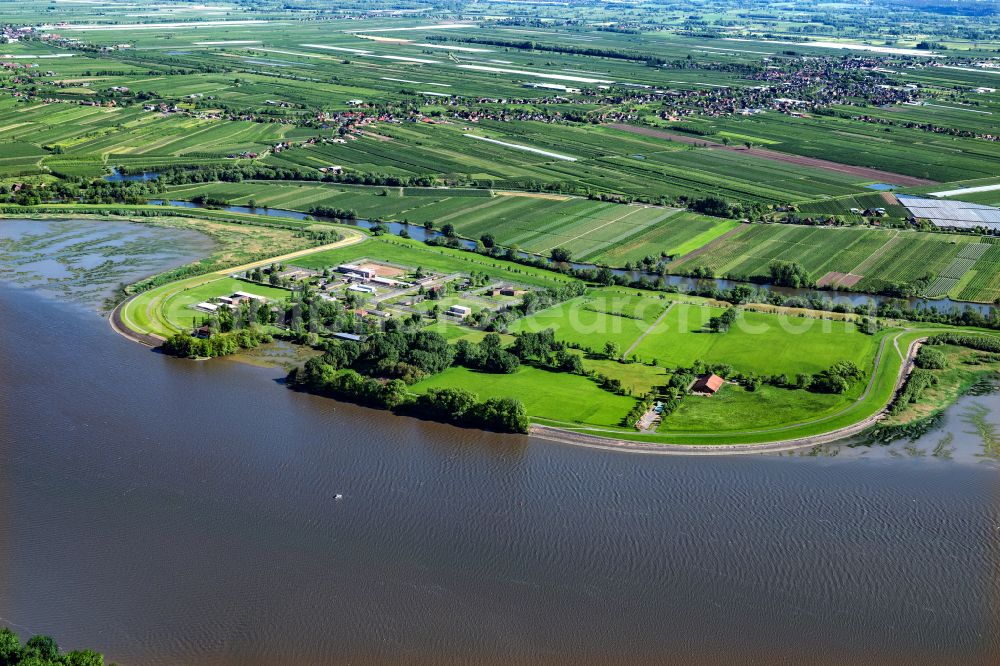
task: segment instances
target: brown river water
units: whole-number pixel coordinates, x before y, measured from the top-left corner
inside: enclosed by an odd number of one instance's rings
[[[123,665],[567,663],[571,664],[1000,664],[1000,468],[984,452],[970,411],[1000,426],[998,396],[968,397],[950,411],[942,427],[917,441],[872,447],[835,446],[787,455],[697,458],[624,454],[441,426],[288,391],[280,382],[283,371],[224,360],[189,362],[165,357],[115,335],[93,306],[40,291],[24,281],[0,283],[0,623],[25,634],[51,633],[64,648],[93,647]],[[163,267],[178,263],[173,255],[158,257]]]

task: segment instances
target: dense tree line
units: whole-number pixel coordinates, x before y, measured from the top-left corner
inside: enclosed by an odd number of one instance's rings
[[[651,67],[664,67],[672,69],[700,69],[751,74],[761,72],[764,66],[754,63],[732,63],[702,62],[691,59],[678,59],[670,60],[647,53],[602,47],[577,46],[566,44],[549,44],[526,40],[515,40],[487,37],[464,36],[460,37],[442,36],[431,36],[427,39],[438,41],[447,41],[452,40],[461,42],[490,45],[521,50],[537,51],[613,59],[643,63]]]
[[[708,215],[719,217],[730,217],[731,210],[728,202],[721,197],[713,195],[691,200],[687,206],[693,211]]]
[[[318,358],[313,358],[301,368],[293,369],[287,380],[292,387],[345,400],[456,424],[507,432],[523,433],[528,431],[529,421],[525,408],[519,400],[511,398],[494,398],[482,401],[474,394],[461,388],[430,389],[425,393],[414,397],[408,394],[405,381],[398,379],[383,380],[365,376],[351,369],[340,370]]]
[[[926,340],[926,345],[952,345],[961,346],[975,350],[993,353],[1000,353],[1000,338],[989,336],[958,333],[949,333],[938,334],[930,337]]]
[[[930,346],[922,346],[914,360],[915,365],[919,368],[924,369],[944,369],[947,365],[947,358],[943,352]]]
[[[310,214],[318,217],[322,217],[345,220],[356,220],[358,216],[356,211],[352,209],[344,209],[328,206],[314,206],[309,209]]]
[[[9,203],[21,206],[35,206],[51,202],[73,202],[85,204],[114,204],[143,205],[151,198],[157,198],[164,190],[163,185],[155,180],[139,181],[107,181],[100,179],[89,181],[63,179],[43,185],[23,183],[16,186],[9,184],[0,184],[0,203]]]
[[[919,368],[913,371],[908,378],[904,387],[891,406],[888,412],[892,415],[896,415],[904,411],[908,405],[918,402],[926,390],[938,384],[938,377],[928,370]]]
[[[429,187],[439,184],[438,179],[432,176],[398,176],[390,174],[366,173],[354,171],[338,173],[322,173],[315,169],[287,166],[278,167],[256,162],[243,161],[238,163],[192,168],[186,165],[166,165],[158,168],[159,179],[169,184],[183,184],[217,182],[242,182],[246,180],[287,181],[299,181],[390,186],[397,187]],[[122,172],[137,170],[133,168]]]
[[[6,628],[0,628],[0,666],[105,666],[103,655],[90,650],[77,650],[66,653],[62,653],[53,639],[49,636],[37,635],[30,638],[22,645],[17,634]]]
[[[438,420],[503,432],[527,433],[530,424],[526,410],[522,402],[515,398],[492,398],[480,401],[477,395],[461,388],[447,388],[439,389],[431,388],[425,393],[418,396],[412,405],[414,413],[429,416]]]
[[[209,358],[233,354],[241,350],[252,349],[263,343],[272,342],[271,336],[253,328],[243,328],[226,333],[217,333],[205,338],[197,337],[185,332],[176,333],[162,343],[161,349],[164,353],[183,358]]]
[[[511,374],[517,371],[520,366],[520,357],[502,348],[502,341],[499,335],[495,333],[488,333],[479,344],[460,339],[456,346],[455,363],[468,368],[498,374]]]

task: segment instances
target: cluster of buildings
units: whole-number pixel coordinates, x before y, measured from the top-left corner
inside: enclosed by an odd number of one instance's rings
[[[348,290],[376,294],[379,286],[393,289],[404,289],[414,286],[409,283],[387,276],[379,275],[378,269],[375,265],[343,264],[335,269],[345,277],[349,285]]]
[[[31,36],[34,31],[33,27],[7,25],[0,30],[0,44],[10,44],[19,42],[22,38]]]
[[[217,302],[204,301],[193,306],[195,309],[209,314],[217,312],[221,307],[238,307],[244,303],[256,302],[263,305],[269,302],[267,298],[257,295],[242,291],[237,291],[228,296],[223,296],[212,299]]]

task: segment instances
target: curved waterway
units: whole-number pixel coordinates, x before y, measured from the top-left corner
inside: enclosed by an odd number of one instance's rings
[[[52,633],[64,648],[93,647],[124,666],[165,665],[566,663],[571,664],[996,664],[1000,654],[1000,470],[984,453],[982,423],[1000,425],[997,396],[967,398],[927,440],[874,447],[832,446],[791,455],[699,458],[627,455],[437,425],[289,391],[279,382],[283,371],[227,361],[189,362],[163,356],[115,335],[94,308],[0,285],[0,623],[24,633]]]
[[[724,290],[743,284],[750,284],[756,288],[778,293],[786,297],[814,298],[827,299],[833,304],[866,305],[870,303],[880,304],[888,302],[903,303],[910,308],[934,309],[940,312],[959,312],[967,310],[988,314],[994,306],[989,304],[955,301],[949,298],[931,299],[913,297],[899,298],[856,292],[781,287],[765,283],[748,283],[720,278],[696,278],[674,275],[664,275],[635,270],[611,269],[614,274],[626,276],[632,280],[647,279],[654,283],[661,281],[687,291],[712,287]],[[300,220],[310,216],[306,213],[283,209],[229,205],[221,207],[224,211]],[[439,231],[427,230],[417,225],[406,225],[396,222],[385,222],[385,226],[391,234],[398,235],[404,228],[414,240],[422,241],[442,235]],[[155,205],[168,204],[172,206],[190,208],[204,208],[190,201],[157,199],[148,202]],[[370,229],[375,225],[367,219],[335,220],[342,224],[349,224]],[[589,270],[597,268],[594,264],[572,262],[571,266],[576,269]],[[476,241],[468,239],[459,239],[460,244],[467,249],[476,248]],[[521,250],[522,257],[535,256]]]

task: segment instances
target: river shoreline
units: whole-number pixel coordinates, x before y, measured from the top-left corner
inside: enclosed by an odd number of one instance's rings
[[[584,432],[537,422],[532,424],[530,434],[543,439],[586,447],[608,448],[622,451],[682,455],[716,455],[762,453],[802,449],[843,439],[856,435],[881,420],[910,372],[917,345],[916,341],[910,344],[906,357],[902,359],[891,396],[876,412],[854,423],[825,432],[797,437],[779,438],[769,442],[703,443],[686,444],[669,441],[670,434],[664,434],[667,441],[659,442],[626,439],[611,431],[607,433]],[[176,284],[207,281],[245,269],[361,242],[367,237],[362,231],[351,231],[346,238],[331,244],[304,249],[230,268],[223,269],[181,280]],[[125,313],[137,294],[120,301],[108,314],[108,325],[118,334],[133,342],[149,347],[157,347],[165,340],[162,336],[140,329]],[[854,408],[866,400],[879,374],[887,337],[879,347],[871,377],[864,393],[844,411]],[[732,433],[698,433],[701,438],[716,437],[721,440],[734,437]],[[774,432],[809,426],[809,421],[776,428]],[[839,413],[826,416],[825,420],[836,418]],[[899,333],[893,341],[897,346]]]

